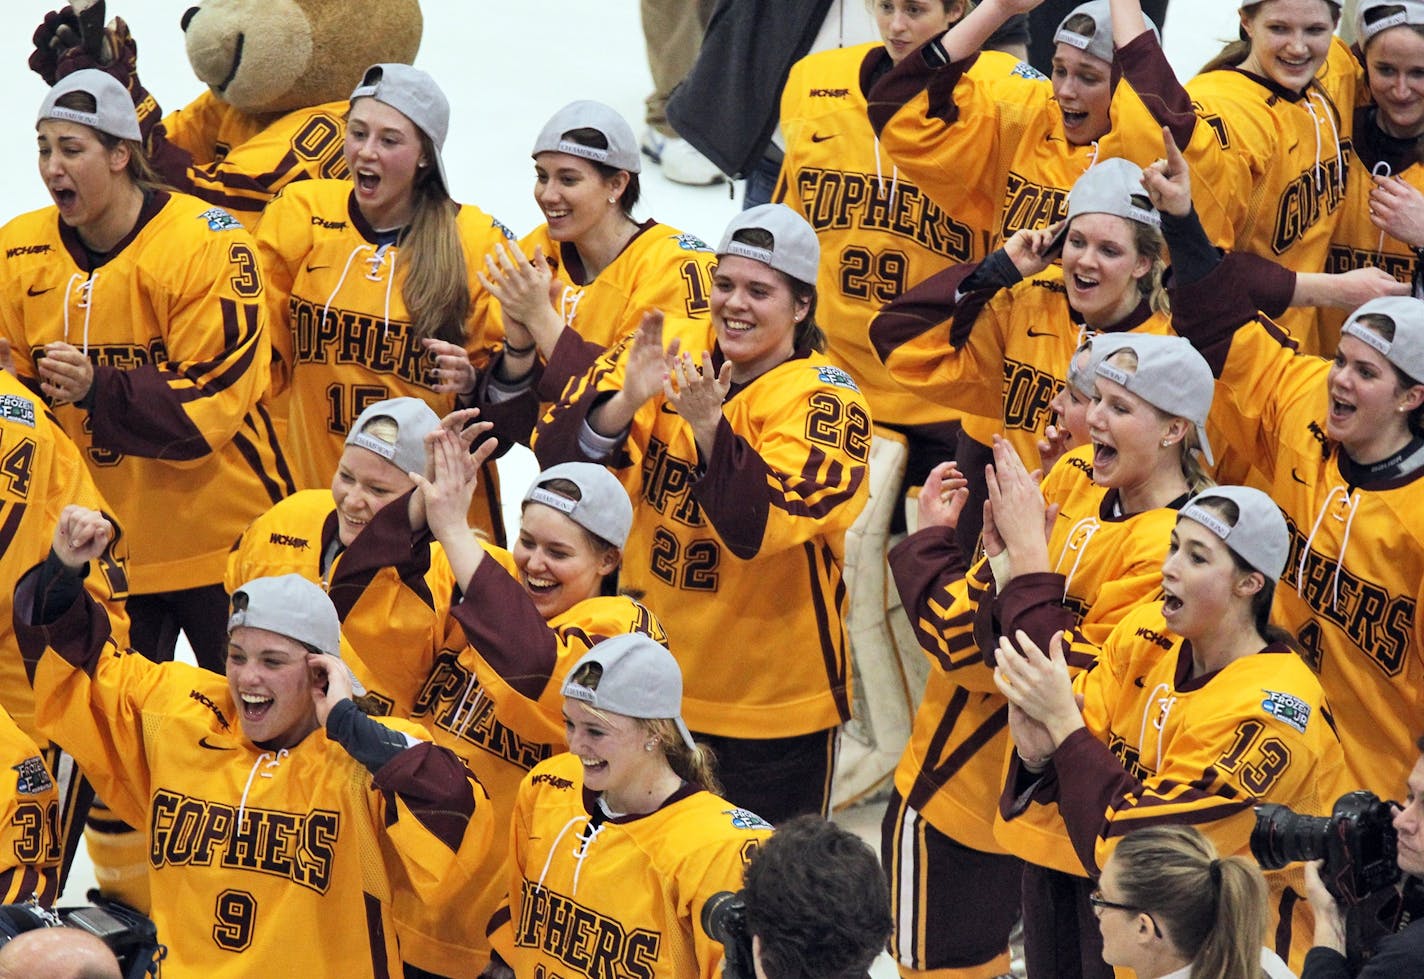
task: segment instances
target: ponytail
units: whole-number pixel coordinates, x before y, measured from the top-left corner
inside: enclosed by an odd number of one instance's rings
[[[686,745],[676,724],[672,719],[654,719],[641,722],[649,734],[657,738],[662,747],[665,758],[672,769],[683,781],[696,784],[715,794],[720,794],[722,790],[716,774],[716,759],[712,749],[704,744],[697,744],[692,749]]]
[[[1158,826],[1134,831],[1123,838],[1111,857],[1124,904],[1150,912],[1168,942],[1185,958],[1192,960],[1191,979],[1261,979],[1260,954],[1266,938],[1267,916],[1267,886],[1259,868],[1245,857],[1220,858],[1212,842],[1191,826]]]

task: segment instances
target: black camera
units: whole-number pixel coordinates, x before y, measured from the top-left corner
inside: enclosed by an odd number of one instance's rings
[[[746,902],[742,892],[721,891],[714,894],[704,904],[701,914],[701,920],[704,932],[724,946],[723,979],[755,979],[751,937],[747,927]]]
[[[150,918],[122,903],[99,898],[91,890],[90,899],[96,901],[95,905],[48,910],[33,902],[0,905],[0,947],[21,934],[38,928],[69,927],[89,932],[104,941],[117,958],[123,979],[142,979],[147,976],[156,976],[167,950],[158,942],[156,925]]]
[[[1397,803],[1385,801],[1364,790],[1348,793],[1337,800],[1329,817],[1313,817],[1297,813],[1280,804],[1262,804],[1256,808],[1256,823],[1250,839],[1251,852],[1264,870],[1276,870],[1296,862],[1323,860],[1320,875],[1326,888],[1344,908],[1347,956],[1354,971],[1370,957],[1380,939],[1396,932],[1424,912],[1424,885],[1410,876],[1401,889],[1395,886],[1402,876],[1397,863],[1397,835],[1392,822]]]
[[[1296,862],[1324,860],[1321,876],[1329,892],[1345,905],[1357,905],[1375,892],[1392,886],[1401,876],[1396,860],[1396,833],[1392,824],[1395,803],[1383,801],[1369,791],[1355,791],[1338,798],[1329,817],[1315,817],[1299,814],[1280,804],[1263,804],[1256,808],[1257,820],[1250,839],[1251,851],[1263,869],[1274,870]]]

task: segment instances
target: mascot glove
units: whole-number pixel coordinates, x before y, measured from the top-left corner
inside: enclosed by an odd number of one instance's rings
[[[46,14],[32,36],[33,50],[28,59],[29,68],[40,76],[47,86],[52,87],[61,77],[58,71],[60,57],[71,48],[77,48],[81,42],[77,15],[69,5]]]
[[[153,128],[161,118],[161,109],[139,80],[137,69],[137,46],[125,21],[116,16],[105,31],[104,55],[113,54],[107,61],[96,60],[80,46],[71,47],[60,55],[57,68],[57,77],[62,78],[77,70],[96,68],[112,76],[123,85],[129,93],[136,110],[142,136],[146,144]]]

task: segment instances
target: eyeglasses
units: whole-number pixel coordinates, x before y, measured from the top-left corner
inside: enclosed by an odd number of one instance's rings
[[[1162,933],[1152,914],[1138,907],[1108,900],[1103,897],[1101,890],[1095,889],[1090,894],[1088,898],[1090,904],[1098,915],[1101,916],[1101,912],[1109,909],[1122,911],[1134,914],[1145,914],[1152,922],[1156,937],[1162,937]]]

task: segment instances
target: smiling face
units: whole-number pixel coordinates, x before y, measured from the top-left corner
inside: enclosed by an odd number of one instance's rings
[[[577,603],[599,595],[604,577],[618,567],[620,553],[616,548],[597,548],[582,527],[566,515],[542,503],[530,502],[523,507],[520,530],[513,549],[513,557],[522,584],[545,619],[551,619],[565,612]]]
[[[1069,303],[1090,326],[1100,330],[1114,325],[1133,311],[1142,300],[1137,283],[1152,271],[1152,259],[1138,251],[1132,224],[1124,218],[1107,214],[1082,214],[1072,219],[1064,244],[1062,256],[1063,276]]]
[[[230,632],[227,651],[226,672],[230,693],[237,708],[244,736],[263,747],[273,749],[292,748],[317,728],[316,711],[312,695],[313,681],[306,648],[292,639],[264,629],[241,626]]]
[[[1049,403],[1057,418],[1056,423],[1059,429],[1069,434],[1068,447],[1073,448],[1088,444],[1091,440],[1087,418],[1093,400],[1066,381]],[[1086,369],[1090,358],[1090,350],[1079,350],[1074,356],[1072,362],[1078,369]]]
[[[1329,402],[1326,423],[1327,435],[1339,442],[1352,459],[1361,463],[1378,462],[1399,450],[1409,441],[1408,414],[1424,400],[1424,386],[1403,387],[1393,367],[1382,354],[1357,338],[1347,335],[1341,337],[1327,380]]]
[[[1050,76],[1055,99],[1059,104],[1066,140],[1072,145],[1087,145],[1105,136],[1111,129],[1110,109],[1111,97],[1111,64],[1060,41],[1055,47]]]
[[[536,176],[534,197],[547,222],[550,235],[555,241],[576,243],[594,234],[606,223],[619,224],[625,219],[618,201],[628,183],[628,175],[624,170],[606,179],[591,161],[578,156],[550,151],[538,154],[534,159]]]
[[[1308,86],[1326,59],[1335,27],[1335,12],[1325,0],[1265,0],[1241,12],[1241,24],[1250,41],[1250,52],[1240,68],[1266,78],[1288,91],[1301,92]]]
[[[367,449],[352,445],[344,449],[331,485],[338,519],[338,536],[343,546],[349,546],[379,511],[413,488],[414,481],[396,466]]]
[[[1365,51],[1370,91],[1379,110],[1377,118],[1381,127],[1395,138],[1412,139],[1424,133],[1424,36],[1414,27],[1402,25],[1384,31],[1372,38]]]
[[[409,223],[412,215],[415,179],[431,161],[426,159],[419,130],[404,114],[375,98],[359,98],[351,105],[343,154],[354,184],[357,204],[366,220],[375,228],[383,230],[401,227]]]
[[[1093,477],[1096,484],[1117,489],[1125,496],[1152,486],[1159,478],[1164,470],[1175,474],[1180,472],[1178,441],[1183,437],[1187,426],[1185,420],[1166,416],[1152,405],[1120,384],[1099,375],[1095,380],[1099,397],[1089,405],[1085,415],[1089,438],[1094,447]]]
[[[873,0],[870,4],[880,36],[893,63],[897,64],[907,55],[963,17],[963,4],[958,0],[951,0],[947,3],[942,0]]]
[[[631,807],[625,802],[641,788],[654,780],[657,774],[669,767],[663,751],[646,749],[651,735],[637,719],[602,711],[596,713],[581,701],[565,696],[564,705],[566,737],[570,752],[579,757],[583,766],[584,785],[591,791],[602,793],[610,806],[617,811],[629,811]]]
[[[719,345],[726,359],[733,364],[732,379],[744,383],[788,359],[794,351],[795,327],[809,308],[809,300],[797,299],[786,276],[762,262],[741,256],[722,255],[714,271],[711,299],[711,313]]]
[[[82,124],[58,119],[45,119],[37,127],[38,171],[58,209],[60,218],[66,225],[80,231],[101,225],[130,183],[125,171],[129,160],[129,149],[122,141],[112,148],[105,147],[96,131]]]

